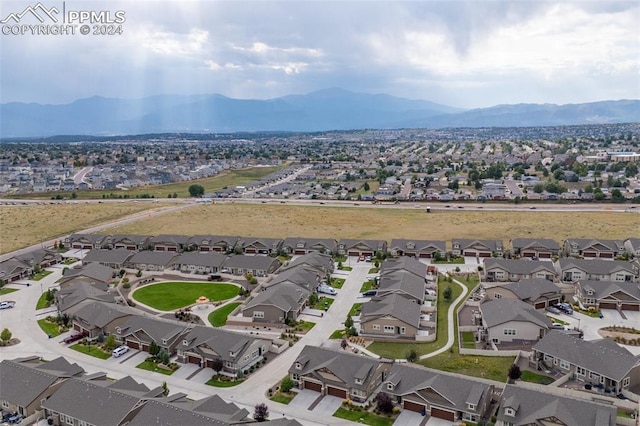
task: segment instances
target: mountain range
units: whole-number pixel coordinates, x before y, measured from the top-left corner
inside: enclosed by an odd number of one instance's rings
[[[316,131],[372,128],[518,127],[640,122],[640,100],[623,100],[564,105],[534,104],[500,105],[488,108],[465,110],[427,101],[406,99],[383,94],[368,94],[351,92],[341,89],[326,89],[303,95],[292,95],[265,100],[234,99],[219,94],[205,95],[161,95],[138,99],[127,99],[96,97],[81,99],[68,104],[50,105],[17,102],[0,104],[0,137],[42,137],[56,135],[109,135],[184,132],[200,133],[209,132],[221,133],[247,131]]]

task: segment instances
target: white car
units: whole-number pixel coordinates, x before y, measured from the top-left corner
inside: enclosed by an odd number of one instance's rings
[[[322,293],[332,295],[337,295],[337,291],[332,287],[328,285],[324,284],[319,286],[318,285],[317,291],[318,293]]]
[[[3,301],[1,302],[0,303],[0,309],[7,309],[12,308],[15,306],[15,302]]]

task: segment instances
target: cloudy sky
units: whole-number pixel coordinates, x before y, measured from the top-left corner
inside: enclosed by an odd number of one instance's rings
[[[504,103],[573,103],[612,99],[640,99],[640,1],[411,1],[206,1],[98,1],[86,2],[66,0],[65,10],[126,11],[123,35],[0,35],[0,102],[66,103],[82,97],[97,96],[134,98],[160,94],[197,94],[220,93],[230,97],[264,99],[334,87],[369,93],[385,93],[403,97],[428,100],[458,107],[481,107]],[[0,20],[38,2],[1,1]],[[62,1],[41,0],[44,6],[62,8]]]

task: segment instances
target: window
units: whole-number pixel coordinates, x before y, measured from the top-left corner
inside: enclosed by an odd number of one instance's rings
[[[296,369],[300,370],[298,369],[302,369],[302,364],[300,362],[295,362],[297,363],[295,365]]]
[[[73,418],[69,416],[62,414],[61,416],[62,422],[71,425],[73,425]]]
[[[358,389],[352,389],[351,392],[352,395],[358,397],[366,397],[366,392]]]
[[[494,297],[495,299],[499,299],[503,297],[502,296],[500,293],[494,293]]]
[[[587,290],[587,295],[592,295],[594,294],[593,290]]]
[[[476,409],[476,405],[474,404],[468,403],[467,406],[467,408],[471,410],[475,410]]]
[[[589,376],[591,378],[589,379],[593,379],[597,380],[600,377],[598,373],[591,372]]]
[[[297,381],[301,380],[300,379],[300,378],[299,374],[295,373],[292,373],[291,376],[292,380]]]
[[[378,324],[373,324],[372,327],[373,330],[380,330],[380,325]]]
[[[384,332],[387,333],[395,333],[395,326],[385,325],[384,328]]]
[[[516,334],[516,330],[514,329],[504,329],[503,331],[504,335],[515,336]]]
[[[183,345],[186,346],[190,345],[189,344],[188,340],[184,339],[183,341]]]
[[[630,377],[625,377],[622,382],[622,386],[625,388],[629,387],[630,383]]]
[[[563,369],[568,370],[570,367],[570,363],[564,360],[560,360],[560,367]]]
[[[406,334],[406,328],[404,327],[400,327],[400,334]]]
[[[624,274],[616,274],[615,282],[616,281],[625,281],[625,279]]]
[[[253,314],[253,318],[264,318],[264,312],[262,311],[254,311]]]
[[[581,376],[585,376],[586,374],[586,370],[582,367],[577,367],[576,370],[576,374]]]
[[[3,399],[2,402],[2,407],[7,408],[9,407],[9,403],[8,401]]]
[[[355,381],[355,383],[361,385],[363,383],[363,379],[359,378],[356,378]]]
[[[505,415],[511,416],[515,416],[515,412],[512,408],[508,407],[506,408],[505,409]]]
[[[587,298],[585,301],[586,304],[590,304],[592,305],[596,303],[596,300],[593,298]]]
[[[390,382],[388,383],[387,384],[387,389],[389,390],[393,390],[394,388],[394,384]]]

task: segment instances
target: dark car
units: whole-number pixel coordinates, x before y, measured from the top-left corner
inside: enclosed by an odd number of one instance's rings
[[[75,342],[85,337],[85,334],[81,333],[77,333],[67,337],[62,341],[67,344]]]
[[[363,298],[364,297],[372,297],[377,295],[377,290],[369,290],[362,293]]]
[[[210,274],[208,278],[209,281],[222,281],[222,276],[218,274]]]

